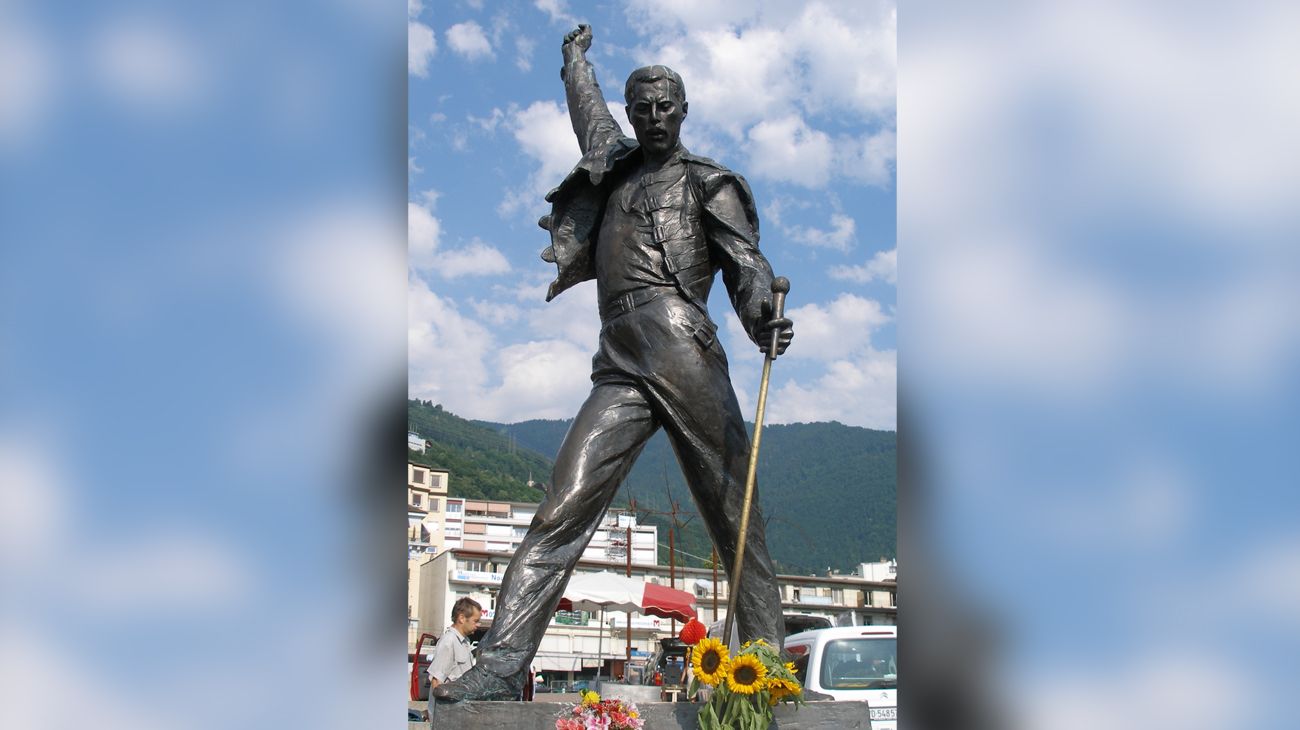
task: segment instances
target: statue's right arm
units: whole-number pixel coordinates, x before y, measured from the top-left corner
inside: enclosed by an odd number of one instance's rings
[[[564,60],[561,76],[566,86],[566,98],[572,124],[582,152],[611,143],[624,136],[620,127],[610,112],[596,79],[594,69],[584,54],[590,46],[592,35],[589,26],[581,25],[578,29],[567,34],[562,48]]]

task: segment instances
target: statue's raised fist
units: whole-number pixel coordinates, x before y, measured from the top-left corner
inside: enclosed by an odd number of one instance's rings
[[[564,41],[564,45],[569,46],[571,43],[584,52],[590,48],[592,40],[592,34],[591,27],[586,24],[580,24],[578,28],[566,34]]]

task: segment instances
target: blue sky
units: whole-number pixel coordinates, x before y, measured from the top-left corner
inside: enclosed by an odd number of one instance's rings
[[[595,37],[589,56],[617,119],[624,123],[622,83],[634,67],[665,62],[683,75],[691,110],[682,130],[685,146],[741,172],[751,184],[761,213],[762,248],[777,273],[792,280],[787,310],[795,322],[795,342],[773,370],[767,415],[770,423],[832,421],[883,429],[895,429],[895,39],[893,3],[709,3],[422,2],[409,0],[410,395],[438,402],[459,415],[505,422],[573,416],[586,394],[599,325],[592,281],[546,304],[543,294],[555,271],[537,256],[549,241],[535,221],[548,210],[543,199],[579,158],[558,75],[562,37],[579,23],[592,24]],[[754,413],[761,357],[740,329],[719,278],[709,308],[721,326],[743,411]]]

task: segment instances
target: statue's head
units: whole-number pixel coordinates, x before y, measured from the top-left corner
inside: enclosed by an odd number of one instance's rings
[[[678,74],[665,66],[655,65],[638,69],[630,75],[625,86],[626,112],[637,139],[645,153],[652,157],[666,155],[677,147],[680,137],[680,128],[688,110],[683,82]]]

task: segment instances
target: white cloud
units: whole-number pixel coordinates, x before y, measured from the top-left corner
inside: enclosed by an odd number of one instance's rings
[[[417,18],[423,11],[423,0],[408,0],[408,18]]]
[[[410,267],[419,271],[434,273],[445,279],[473,276],[495,275],[509,272],[511,268],[507,259],[498,249],[476,238],[467,245],[459,248],[449,249],[442,246],[442,224],[440,219],[433,214],[433,208],[441,194],[435,190],[428,190],[419,194],[425,204],[408,202],[408,259]]]
[[[828,229],[820,229],[811,227],[799,226],[782,227],[783,232],[796,242],[815,247],[831,249],[841,251],[848,251],[854,243],[856,226],[855,221],[850,217],[841,213],[832,213],[830,222],[832,226]]]
[[[649,37],[635,52],[637,63],[665,63],[682,74],[691,102],[691,134],[711,143],[714,131],[761,148],[752,152],[751,169],[772,179],[820,188],[834,176],[861,183],[885,186],[892,180],[892,132],[855,139],[826,132],[829,124],[868,123],[892,130],[896,95],[896,18],[894,2],[816,2],[800,4],[762,0],[728,3],[637,0],[628,6],[628,18]],[[792,154],[801,145],[803,155]]]
[[[435,265],[430,268],[442,278],[451,279],[466,276],[487,276],[508,273],[511,269],[509,262],[498,249],[476,238],[465,247],[445,250],[439,254]]]
[[[796,76],[791,73],[786,43],[780,29],[752,28],[747,30],[694,31],[663,46],[645,50],[638,63],[665,63],[682,75],[690,105],[690,122],[718,128],[734,139],[742,138],[744,128],[756,122],[780,115],[793,113],[797,95]]]
[[[178,108],[199,100],[207,93],[211,70],[201,55],[202,47],[197,38],[160,19],[140,16],[120,19],[108,25],[91,41],[92,70],[108,92],[128,104],[153,110]]]
[[[411,202],[408,206],[408,253],[410,265],[416,268],[425,269],[433,266],[436,261],[434,255],[440,246],[441,234],[441,221],[432,214],[431,205],[421,205]]]
[[[0,146],[12,144],[16,147],[26,144],[40,129],[54,98],[55,64],[56,56],[43,36],[33,28],[26,27],[17,20],[4,15],[4,11],[0,8]]]
[[[581,154],[567,110],[554,101],[536,101],[524,109],[513,111],[510,116],[509,125],[519,146],[528,156],[542,164],[536,175],[550,186],[557,185],[576,163]]]
[[[534,0],[535,7],[548,15],[553,24],[565,26],[570,29],[574,28],[579,23],[578,19],[569,12],[565,0]]]
[[[484,117],[476,117],[472,115],[467,116],[468,121],[483,129],[486,132],[491,133],[495,132],[500,125],[506,119],[506,115],[500,108],[494,108],[488,116]]]
[[[775,423],[813,422],[835,420],[850,425],[887,430],[896,429],[897,356],[894,351],[878,351],[868,348],[852,357],[830,362],[823,375],[806,385],[794,377],[776,388],[769,401],[769,421]],[[796,320],[796,339],[789,352],[794,352],[799,339],[799,320]]]
[[[521,150],[539,165],[522,187],[507,191],[499,208],[503,216],[525,211],[532,217],[545,211],[544,196],[549,190],[558,185],[580,158],[581,154],[567,111],[554,101],[536,101],[524,109],[512,108],[507,114],[507,124]]]
[[[825,360],[828,361],[842,359],[869,347],[872,332],[890,321],[889,316],[884,313],[879,302],[845,292],[826,305],[813,303],[787,310],[787,315],[794,323],[795,338],[786,354],[790,358]]]
[[[521,35],[516,37],[515,41],[516,53],[516,67],[521,71],[526,73],[532,70],[532,58],[536,45],[534,41]]]
[[[496,349],[496,343],[490,331],[474,320],[463,315],[452,300],[436,295],[419,277],[411,277],[408,286],[408,329],[409,389],[412,396],[440,402],[455,412],[477,414],[473,399],[479,394],[487,379],[487,356]]]
[[[413,20],[408,22],[408,72],[422,78],[427,77],[429,64],[437,49],[437,42],[433,29],[422,23]]]
[[[792,114],[782,117],[760,122],[747,132],[750,148],[749,173],[754,176],[816,188],[824,187],[829,182],[834,153],[830,136],[808,126],[800,116]]]
[[[847,179],[886,188],[891,185],[896,155],[896,138],[893,129],[883,129],[874,133],[868,134],[859,139],[842,138],[837,141],[836,169],[839,175]]]
[[[873,332],[891,321],[879,303],[853,294],[842,294],[829,303],[804,305],[786,311],[794,323],[795,338],[773,375],[767,417],[771,423],[809,422],[835,420],[851,425],[890,430],[896,428],[897,355],[894,350],[878,350],[870,344]],[[735,317],[727,316],[725,322],[734,382],[738,373],[757,372],[761,357]],[[745,412],[752,412],[755,403],[743,383],[736,383],[736,391]]]
[[[541,338],[563,339],[590,353],[594,353],[598,345],[599,332],[601,328],[594,282],[585,282],[567,290],[560,296],[548,303],[544,303],[544,296],[532,296],[531,290],[529,301],[540,303],[529,311],[528,320],[531,331]]]
[[[811,112],[854,112],[864,120],[891,117],[895,108],[897,67],[896,56],[896,11],[893,1],[887,2],[809,3],[795,22],[783,30],[796,56],[806,63],[806,73],[802,78],[801,104]]]
[[[572,418],[590,390],[591,351],[564,340],[531,341],[503,348],[498,354],[497,367],[501,376],[500,385],[484,395],[483,399],[475,405],[475,410],[485,410],[491,414],[488,418],[514,421],[541,418]]]
[[[469,60],[473,61],[494,57],[493,49],[483,29],[473,20],[456,24],[447,29],[446,36],[448,44],[452,50]]]
[[[571,418],[590,389],[590,365],[593,347],[550,337],[546,331],[537,332],[540,339],[499,348],[491,332],[479,322],[463,315],[453,301],[432,292],[423,282],[413,277],[409,289],[409,322],[410,392],[413,397],[430,399],[459,414],[509,422],[537,418]],[[516,310],[498,303],[475,302],[471,305],[486,318],[514,316]],[[547,329],[559,329],[562,335],[568,335],[565,324],[552,321]],[[523,315],[534,321],[533,311]]]
[[[521,315],[521,310],[518,306],[505,302],[470,299],[469,304],[478,318],[495,325],[507,324],[518,320]]]
[[[848,281],[864,284],[877,280],[895,284],[897,280],[897,248],[878,252],[864,265],[851,266],[843,265],[831,267],[827,273],[832,279]]]

